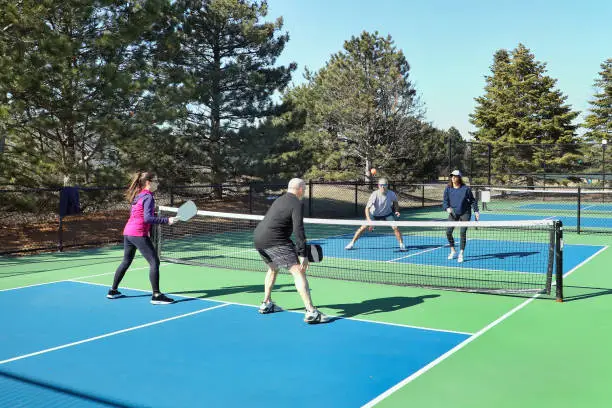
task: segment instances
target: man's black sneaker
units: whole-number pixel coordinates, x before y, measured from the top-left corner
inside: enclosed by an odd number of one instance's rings
[[[110,289],[106,297],[109,299],[116,299],[124,296],[123,295],[123,294],[117,290]]]
[[[163,305],[170,304],[174,303],[174,299],[172,299],[163,294],[159,293],[161,294],[153,295],[151,299],[151,304],[156,304]]]

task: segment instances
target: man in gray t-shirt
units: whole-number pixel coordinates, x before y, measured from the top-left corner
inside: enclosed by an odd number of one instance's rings
[[[396,217],[400,217],[398,200],[397,195],[392,191],[388,190],[388,181],[384,178],[380,178],[378,184],[378,189],[371,194],[366,205],[365,212],[366,219],[370,221],[374,220],[379,221],[379,220],[394,221]],[[355,233],[353,238],[349,244],[344,248],[348,250],[353,249],[356,242],[362,233],[367,229],[372,232],[373,226],[362,225]],[[398,241],[401,252],[405,250],[402,236],[399,230],[396,226],[391,226]]]

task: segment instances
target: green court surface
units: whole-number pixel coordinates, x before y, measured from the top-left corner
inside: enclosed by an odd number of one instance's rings
[[[349,318],[439,329],[473,334],[469,338],[371,402],[366,406],[391,407],[581,407],[609,407],[609,384],[612,377],[612,354],[608,351],[612,330],[612,249],[608,247],[570,272],[565,281],[565,303],[548,299],[469,293],[383,285],[317,278],[310,279],[313,301],[327,314]],[[0,259],[0,290],[65,280],[76,280],[100,284],[99,295],[103,297],[122,256],[122,248],[108,247],[98,249]],[[263,273],[161,263],[161,286],[163,291],[179,295],[258,306],[263,296]],[[303,307],[289,275],[279,275],[273,299],[286,309],[302,311]],[[121,287],[149,290],[148,267],[142,257],[138,254]],[[612,242],[611,235],[566,233],[565,243],[609,246]],[[314,344],[310,352],[325,348],[326,344]],[[271,339],[271,354],[276,347]]]

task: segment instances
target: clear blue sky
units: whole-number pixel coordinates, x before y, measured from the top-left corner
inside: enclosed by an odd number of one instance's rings
[[[600,70],[600,64],[612,56],[612,0],[503,0],[499,1],[453,0],[268,0],[270,18],[282,17],[291,38],[278,62],[284,64],[293,61],[299,64],[294,79],[294,84],[303,82],[304,67],[316,71],[324,66],[332,54],[342,50],[344,41],[359,34],[364,30],[392,36],[398,49],[402,49],[411,67],[411,77],[426,106],[428,121],[438,128],[445,129],[455,126],[465,139],[473,128],[468,115],[473,112],[475,105],[474,98],[484,93],[484,76],[489,74],[493,56],[497,49],[513,50],[521,42],[534,53],[536,60],[547,64],[547,74],[558,81],[556,87],[563,92],[572,108],[582,112],[581,120],[589,106],[588,101],[594,94],[593,83]]]

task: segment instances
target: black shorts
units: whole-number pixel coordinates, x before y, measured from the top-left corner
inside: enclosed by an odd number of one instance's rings
[[[268,266],[277,269],[281,267],[288,269],[294,265],[298,265],[299,263],[297,252],[293,242],[288,244],[285,244],[263,249],[257,248],[257,250],[264,261]]]
[[[382,216],[372,216],[373,220],[376,221],[395,221],[395,218],[393,213],[390,214]]]

